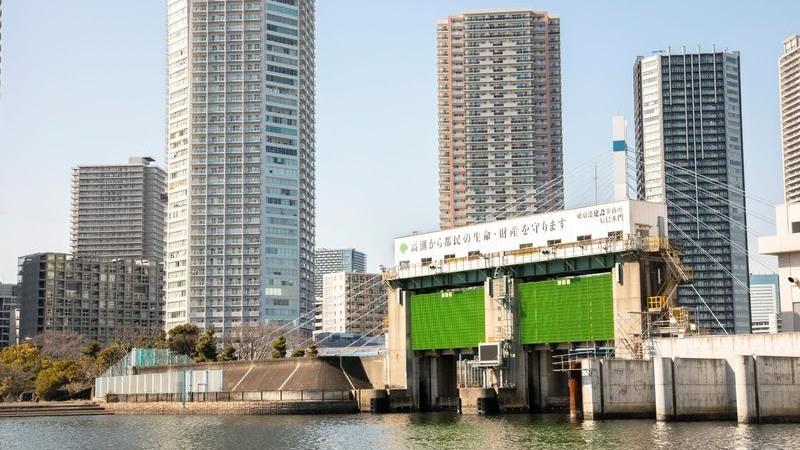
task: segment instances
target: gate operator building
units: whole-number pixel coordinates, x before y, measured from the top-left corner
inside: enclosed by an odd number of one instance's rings
[[[568,371],[558,372],[559,364],[569,364],[569,355],[577,351],[615,353],[617,358],[641,357],[647,335],[690,332],[689,311],[675,306],[674,295],[677,285],[688,279],[677,253],[668,246],[665,204],[625,199],[611,203],[403,237],[395,240],[395,268],[384,275],[391,288],[389,297],[388,382],[392,389],[405,389],[417,409],[480,408],[487,396],[502,410],[549,410],[566,407]]]

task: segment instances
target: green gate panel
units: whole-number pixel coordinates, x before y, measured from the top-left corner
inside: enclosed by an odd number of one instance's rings
[[[427,350],[464,348],[477,347],[479,343],[485,340],[484,288],[480,288],[425,294],[411,295],[411,342],[413,350]]]
[[[518,286],[518,293],[520,304],[520,330],[522,344],[578,342],[612,340],[614,336],[612,278],[610,274],[565,278],[537,282],[523,283]]]

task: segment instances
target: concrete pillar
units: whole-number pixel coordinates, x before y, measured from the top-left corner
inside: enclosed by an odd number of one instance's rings
[[[583,412],[585,420],[598,420],[603,419],[603,408],[602,397],[603,393],[602,382],[602,361],[597,359],[585,359],[581,361],[582,373],[582,392]]]
[[[616,358],[625,359],[639,358],[639,355],[632,353],[628,347],[637,345],[642,328],[641,285],[641,269],[640,262],[628,261],[612,270],[613,281],[612,286],[614,320],[615,352]],[[626,346],[623,341],[630,342]]]
[[[552,353],[546,350],[544,351],[539,351],[539,386],[540,400],[539,405],[542,411],[546,410],[549,407],[548,398],[551,388],[550,377],[552,370]]]
[[[570,419],[575,420],[579,420],[583,418],[582,409],[582,395],[581,368],[580,362],[570,362],[568,377],[569,397]]]
[[[759,418],[756,377],[756,366],[754,357],[749,355],[739,355],[734,358],[733,365],[735,384],[737,416],[739,423],[757,423]]]
[[[429,404],[433,410],[437,408],[436,400],[439,396],[439,359],[438,355],[430,357],[430,378],[429,389],[430,395]]]
[[[673,363],[671,358],[654,357],[654,383],[656,410],[656,421],[671,421],[675,419],[676,407],[674,403],[674,376]]]

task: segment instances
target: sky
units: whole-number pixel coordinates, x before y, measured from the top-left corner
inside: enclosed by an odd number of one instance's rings
[[[750,230],[756,235],[774,233],[772,204],[782,200],[777,62],[785,38],[800,31],[800,1],[758,2],[757,7],[729,1],[589,1],[317,0],[316,85],[317,247],[354,247],[367,253],[369,270],[392,263],[392,238],[415,231],[431,231],[438,227],[437,135],[435,27],[438,20],[467,10],[520,6],[561,16],[564,156],[566,171],[590,159],[610,161],[610,117],[616,114],[633,115],[632,70],[635,57],[666,49],[726,48],[740,51],[746,188],[753,197],[748,200]],[[164,166],[165,105],[165,0],[120,1],[116,0],[4,0],[2,18],[2,66],[0,92],[0,281],[15,281],[17,257],[39,251],[69,251],[70,169],[78,164],[124,163],[129,155],[150,155]],[[578,176],[566,183],[567,202],[575,203],[593,195]],[[751,263],[751,272],[766,272],[777,265],[772,259],[762,257]],[[750,235],[751,254],[758,248]]]

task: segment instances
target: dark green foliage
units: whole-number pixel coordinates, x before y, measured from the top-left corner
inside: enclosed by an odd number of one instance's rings
[[[213,328],[209,328],[198,338],[195,350],[196,355],[193,359],[197,362],[204,362],[215,361],[217,358],[217,341],[215,337]]]
[[[317,345],[312,343],[305,351],[305,356],[310,357],[316,357],[318,354]]]
[[[189,324],[185,324],[172,328],[169,332],[167,343],[168,347],[173,353],[185,355],[190,357],[194,357],[196,353],[196,348],[199,337],[199,330],[195,325]]]
[[[219,353],[217,357],[217,361],[231,361],[237,359],[236,354],[236,348],[229,344],[226,344],[223,348],[222,352]]]
[[[271,343],[273,349],[272,352],[272,358],[285,358],[287,352],[287,348],[286,337],[280,336]]]

